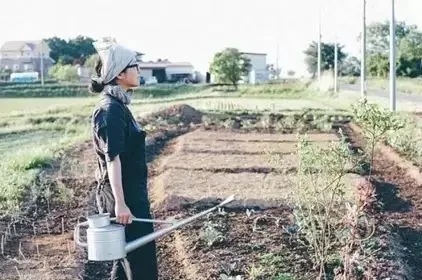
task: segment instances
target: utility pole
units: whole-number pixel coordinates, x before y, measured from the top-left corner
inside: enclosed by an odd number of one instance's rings
[[[40,70],[41,84],[43,87],[44,83],[44,60],[43,43],[44,43],[42,39],[41,41],[40,46]]]
[[[395,0],[391,0],[391,9],[390,30],[390,109],[393,111],[397,110],[396,109],[396,54],[395,33]]]
[[[279,44],[277,44],[276,55],[276,75],[277,75],[276,77],[277,81],[280,77],[279,64]]]
[[[321,0],[319,3],[319,13],[318,36],[318,60],[317,67],[318,79],[318,83],[319,91],[321,88],[321,35],[321,20],[322,22],[321,16],[322,18],[321,12],[322,14],[321,7]]]
[[[361,97],[366,97],[366,0],[362,0],[363,2],[363,17],[362,22],[361,41]]]
[[[337,93],[338,91],[338,42],[337,37],[335,41],[334,52],[334,92]]]

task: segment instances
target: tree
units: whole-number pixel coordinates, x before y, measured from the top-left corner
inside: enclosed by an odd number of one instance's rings
[[[57,64],[50,68],[49,73],[50,76],[60,81],[65,81],[69,82],[73,81],[77,81],[79,78],[77,71],[75,67],[71,65],[65,65]]]
[[[397,71],[400,76],[416,77],[422,74],[422,32],[416,30],[412,30],[399,42],[398,51],[398,56],[399,58]]]
[[[228,83],[232,83],[237,90],[237,85],[242,76],[248,75],[251,67],[250,60],[244,56],[235,48],[227,48],[222,51],[215,54],[212,62],[210,68],[211,73],[215,74],[216,77],[219,82]]]
[[[317,42],[313,41],[304,52],[306,56],[305,58],[305,62],[307,65],[308,70],[314,77],[317,71],[318,65],[318,46]],[[328,70],[334,68],[334,59],[335,45],[331,44],[321,43],[321,70]],[[338,45],[338,64],[341,64],[344,59],[345,59],[346,55],[343,51],[344,46]]]
[[[339,71],[342,76],[353,76],[355,77],[360,76],[361,68],[361,61],[357,58],[354,56],[348,56],[341,65]]]
[[[415,25],[407,25],[403,22],[398,22],[396,27],[397,57],[397,73],[399,76],[414,77],[422,75],[422,32],[418,30]],[[387,77],[389,70],[389,54],[390,50],[389,45],[389,40],[390,36],[389,29],[389,21],[374,23],[368,26],[368,71],[370,75],[382,77]]]
[[[45,40],[51,50],[50,57],[57,62],[59,62],[62,64],[71,64],[78,60],[84,62],[88,57],[96,52],[96,51],[93,45],[94,40],[91,38],[83,36],[77,36],[77,37],[68,41],[57,37],[53,37]]]
[[[380,53],[378,53],[372,55],[368,57],[368,73],[372,76],[381,77],[385,77],[388,75],[389,71],[389,57]]]
[[[370,24],[367,28],[367,49],[368,55],[376,54],[380,53],[388,56],[389,52],[390,32],[390,24],[388,20],[383,22],[378,22]],[[418,28],[414,25],[407,26],[404,22],[396,22],[396,42],[399,42],[405,37],[413,30],[415,30]]]

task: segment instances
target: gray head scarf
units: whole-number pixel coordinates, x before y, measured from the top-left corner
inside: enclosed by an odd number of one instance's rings
[[[97,41],[93,43],[93,44],[99,55],[102,62],[101,76],[92,79],[98,83],[106,85],[104,89],[104,93],[111,95],[119,99],[125,104],[129,104],[131,100],[131,92],[126,91],[117,85],[107,85],[112,81],[129,65],[137,63],[136,56],[135,52],[125,47],[114,42],[106,41]]]

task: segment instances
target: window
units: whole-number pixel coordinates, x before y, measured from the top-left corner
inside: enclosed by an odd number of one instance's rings
[[[14,64],[13,66],[13,70],[16,71],[18,71],[20,69],[20,65],[18,64]]]

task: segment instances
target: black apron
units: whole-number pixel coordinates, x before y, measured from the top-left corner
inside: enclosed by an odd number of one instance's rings
[[[148,200],[147,181],[148,170],[146,161],[145,146],[146,133],[141,129],[128,108],[113,97],[109,96],[105,96],[102,104],[107,104],[107,102],[118,102],[116,105],[120,106],[125,113],[124,118],[125,123],[124,152],[119,154],[121,162],[123,190],[125,201],[134,216],[138,218],[142,218],[151,219],[149,198]],[[151,242],[129,253],[127,257],[134,280],[154,280],[158,279],[155,242]],[[96,141],[94,141],[97,151],[100,176],[97,189],[97,200],[98,212],[107,212],[114,218],[115,214],[114,206],[115,202],[111,187],[108,181],[105,158],[100,146]],[[131,222],[133,223],[125,226],[126,242],[132,241],[153,232],[153,224],[149,223]],[[126,279],[125,273],[120,261],[116,261],[113,266],[111,279]],[[100,132],[101,124],[96,124],[95,112],[94,114],[94,133]],[[94,135],[94,139],[99,139],[98,135]]]

